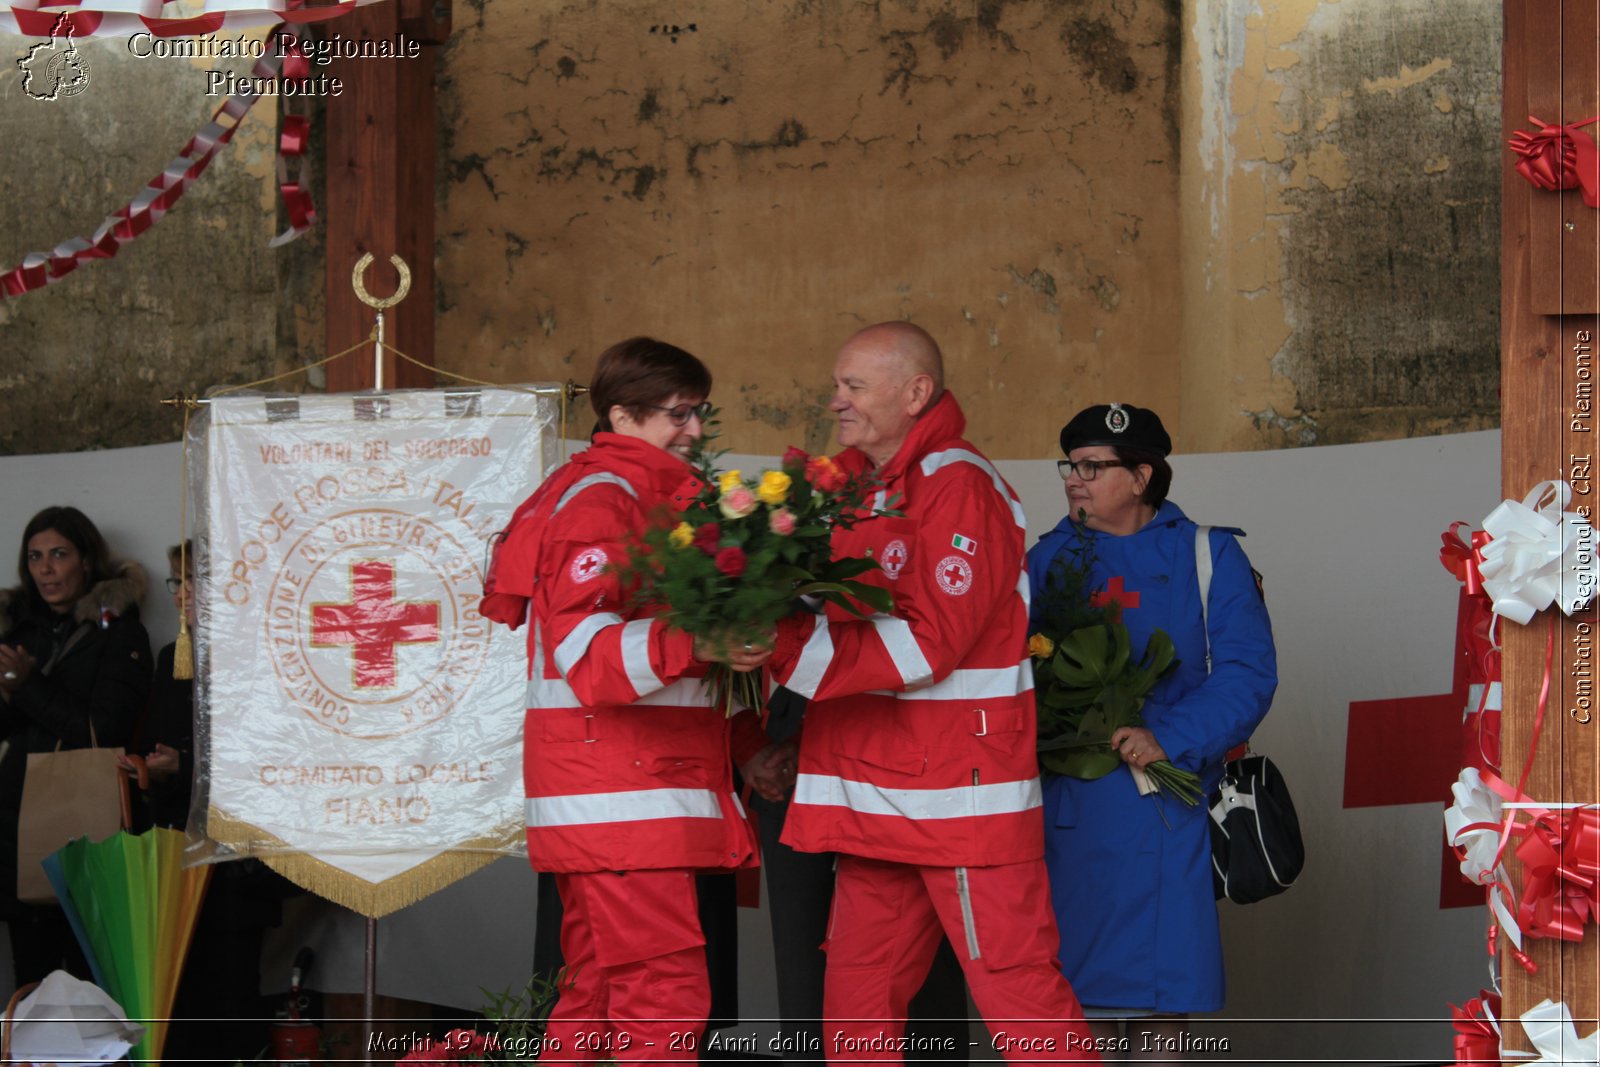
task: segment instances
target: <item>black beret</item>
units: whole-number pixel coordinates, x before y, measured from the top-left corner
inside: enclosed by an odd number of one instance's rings
[[[1172,442],[1158,415],[1152,410],[1131,405],[1114,403],[1091,406],[1079,412],[1060,431],[1060,445],[1063,453],[1069,455],[1075,449],[1098,445],[1115,446],[1154,454],[1164,457],[1171,453]]]

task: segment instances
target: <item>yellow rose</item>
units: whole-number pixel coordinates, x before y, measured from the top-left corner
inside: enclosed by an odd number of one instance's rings
[[[768,470],[762,476],[756,492],[761,501],[769,505],[778,505],[784,502],[792,482],[790,476],[780,471]]]
[[[1042,633],[1035,633],[1029,639],[1027,648],[1031,656],[1040,659],[1048,659],[1053,653],[1055,647],[1051,639]]]
[[[735,469],[724,472],[721,476],[719,482],[720,491],[724,494],[730,493],[742,483],[742,475],[740,470]]]
[[[691,544],[694,536],[694,530],[688,522],[680,522],[671,532],[668,539],[671,546],[678,549],[685,548]]]

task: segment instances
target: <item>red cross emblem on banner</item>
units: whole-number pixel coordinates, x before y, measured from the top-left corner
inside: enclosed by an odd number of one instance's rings
[[[356,688],[386,688],[396,686],[396,646],[402,644],[428,644],[440,641],[439,610],[438,602],[402,602],[395,599],[395,567],[390,561],[367,560],[354,563],[351,568],[352,602],[344,604],[317,604],[312,607],[312,644],[319,647],[352,646],[355,667]]]
[[[1120,609],[1138,608],[1140,603],[1140,594],[1136,591],[1125,590],[1123,577],[1110,578],[1106,590],[1093,593],[1090,599],[1091,606],[1104,607],[1115,605]]]

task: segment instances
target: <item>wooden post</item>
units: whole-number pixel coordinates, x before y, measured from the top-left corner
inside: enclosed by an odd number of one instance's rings
[[[1519,500],[1542,479],[1565,478],[1574,485],[1572,508],[1600,523],[1600,483],[1592,468],[1600,456],[1600,416],[1595,353],[1600,341],[1600,278],[1596,274],[1600,213],[1584,205],[1579,192],[1539,191],[1517,173],[1509,151],[1502,169],[1502,495]],[[1568,619],[1552,607],[1525,627],[1506,622],[1502,630],[1504,650],[1503,777],[1514,784],[1529,757],[1549,648],[1550,696],[1525,792],[1542,803],[1593,804],[1600,800],[1600,696],[1594,685],[1595,665],[1600,662],[1600,624],[1593,609]],[[1595,58],[1600,0],[1505,0],[1503,127],[1505,137],[1532,126],[1528,116],[1566,125],[1600,114],[1600,69]],[[1538,972],[1531,974],[1512,959],[1502,934],[1504,1050],[1532,1052],[1517,1018],[1545,997],[1567,1003],[1583,1037],[1593,1030],[1600,1003],[1600,957],[1592,924],[1580,943],[1546,939],[1524,942]],[[1513,885],[1522,885],[1521,865],[1507,855]]]
[[[327,34],[349,41],[417,42],[420,55],[405,59],[349,58],[332,61],[326,72],[344,83],[341,95],[327,99],[325,220],[326,274],[325,352],[339,352],[364,339],[371,331],[374,312],[355,297],[350,284],[351,268],[368,251],[376,258],[366,283],[374,296],[387,296],[399,285],[388,256],[398,254],[412,270],[411,296],[386,315],[387,344],[423,362],[434,364],[434,274],[435,69],[438,46],[449,36],[450,0],[393,0],[362,7],[328,24]],[[328,365],[327,388],[331,392],[372,388],[372,360],[351,356]],[[389,356],[383,376],[387,387],[433,386],[432,374]]]
[[[434,364],[434,248],[435,74],[438,46],[449,36],[451,0],[392,0],[360,8],[328,24],[324,35],[348,42],[389,42],[399,50],[418,45],[416,58],[340,58],[328,64],[327,75],[343,82],[343,91],[326,102],[326,189],[324,200],[326,298],[325,353],[332,354],[363,341],[371,331],[376,312],[358,299],[351,285],[352,268],[366,252],[375,257],[364,282],[374,297],[393,295],[400,281],[388,257],[398,254],[412,275],[410,297],[385,313],[385,339],[390,346],[425,363]],[[429,1028],[415,1021],[432,1016],[431,1006],[391,997],[338,994],[325,999],[329,1018],[363,1019],[363,1026],[337,1033],[332,1042],[334,1055],[355,1061],[390,1062],[394,1054],[372,1054],[374,1037],[382,1048],[402,1047],[389,1040]],[[369,348],[327,365],[328,392],[357,391],[374,387],[374,362]],[[388,354],[382,375],[386,389],[434,386],[433,374]],[[369,955],[376,933],[368,926]],[[374,1020],[412,1020],[404,1024]]]

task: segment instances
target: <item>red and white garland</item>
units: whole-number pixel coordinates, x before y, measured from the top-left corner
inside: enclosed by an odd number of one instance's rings
[[[29,2],[23,1],[0,7],[0,32],[44,39],[58,33],[79,37],[125,37],[147,32],[159,37],[198,36],[228,30],[252,29],[279,24],[302,25],[329,20],[377,0],[342,0],[308,7],[303,0],[206,0],[197,15],[177,15],[178,10],[186,5],[149,0],[92,0]],[[64,13],[69,21],[58,27],[58,23]]]
[[[310,76],[310,66],[290,25],[307,25],[338,17],[374,0],[346,0],[313,8],[295,0],[208,0],[201,15],[167,18],[163,12],[178,5],[145,0],[83,0],[77,3],[19,3],[0,9],[0,31],[35,37],[115,37],[147,32],[160,37],[191,36],[273,24],[272,43],[252,67],[253,87],[265,84],[264,80],[302,81]],[[233,137],[242,119],[261,96],[251,91],[230,96],[178,154],[131,202],[109,215],[91,237],[71,237],[49,252],[30,253],[15,267],[0,274],[0,299],[13,298],[54,283],[89,261],[110,258],[162,219]],[[309,137],[309,119],[293,114],[283,118],[277,164],[280,193],[290,222],[287,229],[269,243],[276,248],[298,237],[315,223],[315,208],[308,188],[305,150]],[[290,160],[299,164],[291,179]]]

